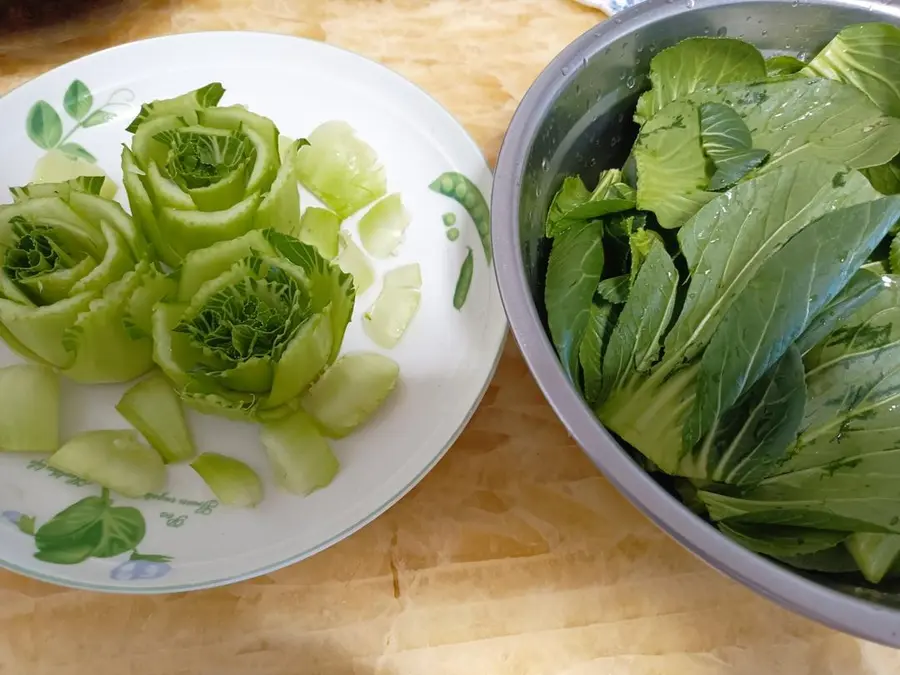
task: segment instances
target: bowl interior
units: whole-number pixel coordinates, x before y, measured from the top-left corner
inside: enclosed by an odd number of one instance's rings
[[[542,234],[543,222],[548,206],[565,175],[580,174],[588,185],[594,184],[601,170],[622,165],[636,137],[637,129],[631,118],[638,97],[648,86],[647,77],[650,61],[659,51],[689,37],[704,36],[735,37],[753,43],[767,57],[781,53],[805,58],[821,49],[842,27],[855,23],[884,20],[868,8],[833,5],[766,1],[707,4],[686,0],[691,11],[669,15],[658,21],[651,11],[636,15],[626,13],[610,20],[616,28],[614,38],[602,41],[602,47],[590,53],[579,52],[571,63],[560,65],[561,82],[551,106],[545,111],[528,152],[522,177],[518,224],[525,272],[537,307],[542,311],[543,283],[547,254]]]
[[[838,0],[796,1],[748,0],[705,2],[693,0],[647,0],[640,6],[607,21],[569,46],[540,76],[514,118],[498,164],[494,206],[498,262],[505,242],[517,269],[506,272],[499,266],[501,288],[514,332],[535,375],[558,414],[595,462],[620,489],[679,541],[717,567],[773,599],[834,626],[874,640],[900,645],[900,595],[846,584],[831,577],[802,579],[800,572],[780,570],[748,551],[735,549],[716,531],[690,514],[646,478],[604,431],[563,375],[546,335],[534,329],[539,320],[546,332],[543,287],[549,247],[542,230],[547,209],[564,176],[578,174],[592,187],[602,169],[622,166],[636,137],[637,127],[631,117],[638,97],[646,88],[650,61],[659,51],[691,36],[730,36],[754,43],[767,57],[784,53],[804,59],[820,50],[841,28],[854,23],[884,21],[900,24],[900,12],[895,8]],[[510,209],[509,226],[518,228],[509,235],[502,232],[504,205]],[[862,613],[836,620],[832,614],[855,609]],[[855,597],[851,599],[822,588],[821,584]]]

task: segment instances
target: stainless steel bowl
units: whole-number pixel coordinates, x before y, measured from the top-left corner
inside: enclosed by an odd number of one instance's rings
[[[572,43],[554,59],[530,88],[512,119],[499,156],[493,191],[493,241],[500,289],[512,329],[532,373],[563,423],[609,480],[639,508],[680,543],[719,570],[786,607],[835,628],[874,641],[900,647],[900,609],[842,592],[775,564],[736,545],[691,512],[643,471],[603,428],[564,375],[544,327],[543,274],[546,268],[546,243],[542,238],[542,224],[549,202],[565,174],[577,173],[592,181],[602,169],[621,165],[637,132],[630,118],[638,95],[646,86],[646,75],[652,54],[685,38],[702,35],[726,35],[751,41],[767,55],[814,53],[847,24],[882,20],[900,25],[900,6],[845,0],[648,0],[640,4],[601,24]]]

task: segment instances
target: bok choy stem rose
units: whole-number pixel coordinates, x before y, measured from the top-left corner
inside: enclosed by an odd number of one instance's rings
[[[178,97],[146,103],[127,130],[134,134],[130,148],[124,147],[122,156],[123,180],[135,220],[156,249],[160,260],[173,267],[177,267],[189,252],[240,236],[253,229],[272,228],[293,234],[299,225],[300,205],[292,158],[305,140],[295,141],[285,154],[286,161],[282,164],[278,146],[279,132],[273,122],[240,106],[217,107],[225,91],[219,83],[213,83]]]
[[[298,399],[337,356],[353,310],[356,295],[352,277],[324,259],[314,247],[275,230],[253,230],[237,238],[188,253],[176,274],[179,288],[171,301],[159,303],[153,313],[154,358],[187,404],[203,412],[238,418],[274,419],[291,412],[299,405]]]
[[[15,203],[0,206],[0,336],[14,351],[31,360],[54,367],[72,379],[87,383],[122,382],[135,378],[152,368],[151,313],[153,305],[174,287],[174,282],[168,279],[148,256],[149,247],[123,209],[116,203],[99,196],[104,177],[82,177],[64,183],[31,185],[11,189]]]

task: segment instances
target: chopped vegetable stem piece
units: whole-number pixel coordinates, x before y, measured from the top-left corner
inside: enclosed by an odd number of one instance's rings
[[[0,369],[0,451],[25,452],[55,452],[59,447],[60,387],[58,376],[48,367],[41,365],[20,364]]]
[[[149,493],[162,491],[166,481],[166,471],[162,460],[157,452],[141,443],[136,432],[125,430],[100,430],[84,432],[75,436],[63,445],[48,461],[49,466],[95,483],[128,497],[139,498]]]
[[[363,316],[363,328],[366,334],[378,345],[386,349],[393,349],[400,340],[418,310],[420,301],[422,280],[419,264],[411,264],[391,270],[385,274],[381,292],[370,309]]]
[[[336,361],[309,390],[302,399],[303,408],[314,418],[327,436],[334,438],[345,437],[371,418],[395,388],[399,374],[399,365],[389,358],[375,353],[351,353],[343,356]]]
[[[181,402],[174,390],[172,383],[161,373],[155,372],[145,379],[132,386],[123,396],[116,407],[120,414],[139,431],[160,454],[165,462],[176,462],[189,459],[197,453],[185,418]]]
[[[203,453],[191,462],[191,466],[209,487],[222,504],[239,507],[254,507],[263,499],[263,485],[255,471],[242,461],[216,453]]]
[[[278,421],[264,424],[261,434],[261,439],[266,450],[278,485],[289,492],[304,496],[327,486],[333,481],[339,470],[339,463],[328,443],[307,413],[300,410],[288,417]]]

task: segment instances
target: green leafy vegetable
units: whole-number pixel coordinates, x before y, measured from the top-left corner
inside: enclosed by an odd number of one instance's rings
[[[276,483],[282,488],[292,493],[305,496],[330,484],[339,472],[339,463],[326,440],[319,431],[311,417],[303,411],[299,410],[283,420],[264,424],[261,437],[275,475]]]
[[[815,160],[845,165],[858,169],[881,165],[889,161],[900,152],[900,119],[885,115],[863,94],[855,88],[825,79],[793,78],[753,84],[734,84],[697,90],[682,100],[697,106],[708,103],[723,103],[734,109],[752,131],[754,147],[769,151],[771,156],[765,170],[804,161]]]
[[[696,402],[691,419],[685,428],[685,447],[692,447],[737,400],[747,385],[755,382],[784,354],[785,346],[795,341],[807,327],[811,318],[839,292],[900,217],[900,197],[886,197],[825,214],[795,236],[763,265],[729,309],[701,358]]]
[[[703,151],[698,110],[692,103],[677,101],[668,105],[648,121],[643,127],[633,150],[638,175],[637,208],[654,212],[662,228],[678,228],[705,204],[716,196],[709,190],[710,175],[706,157]]]
[[[60,388],[58,377],[50,368],[40,365],[22,364],[0,368],[0,451],[25,452],[55,452],[59,447]]]
[[[881,276],[867,269],[863,266],[850,280],[842,290],[814,316],[801,336],[796,340],[795,345],[801,354],[805,354],[866,303],[874,298],[884,287],[884,282]]]
[[[796,163],[823,162],[860,169],[884,165],[900,152],[900,119],[884,115],[860,92],[852,87],[824,79],[796,78],[755,84],[736,84],[697,90],[663,108],[643,126],[633,150],[638,172],[637,208],[652,211],[664,228],[678,228],[716,194],[710,190],[726,187],[766,161],[756,173],[763,173]],[[719,172],[712,171],[703,149],[700,110],[711,103],[723,104],[732,109],[752,132],[753,149],[745,150],[714,166]]]
[[[822,77],[852,85],[867,95],[873,103],[888,115],[900,118],[900,27],[885,23],[864,23],[842,29],[835,38],[806,65],[801,74],[811,77]]]
[[[136,432],[121,430],[101,430],[81,433],[70,439],[49,458],[48,464],[52,467],[95,483],[128,497],[139,498],[150,492],[161,492],[166,482],[165,465],[157,452],[141,443]]]
[[[885,195],[889,195],[900,194],[900,158],[896,158],[889,163],[867,169],[863,172],[876,190]]]
[[[634,374],[646,372],[658,359],[662,337],[669,324],[676,301],[678,274],[663,244],[657,241],[637,276],[634,286],[613,330],[605,354],[603,366],[604,389],[622,388]],[[644,304],[644,298],[651,298],[651,303]]]
[[[596,403],[603,389],[603,357],[611,334],[614,327],[617,314],[616,306],[608,302],[601,301],[590,306],[588,320],[584,337],[579,348],[579,360],[583,373],[584,391],[587,402],[592,405]]]
[[[709,190],[720,190],[735,184],[767,159],[769,155],[768,151],[752,148],[752,137],[749,129],[740,116],[729,106],[719,103],[708,103],[700,106],[701,143],[705,153],[714,163],[716,170],[710,179]]]
[[[554,198],[546,220],[545,233],[547,237],[557,237],[569,228],[582,222],[594,220],[608,214],[626,211],[635,208],[635,194],[633,189],[622,182],[622,171],[610,170],[602,173],[593,192],[588,191],[579,177],[567,177]]]
[[[252,231],[237,239],[189,253],[180,269],[177,296],[171,301],[157,304],[153,314],[154,359],[188,405],[202,411],[236,418],[284,416],[297,407],[301,395],[337,356],[356,300],[352,278],[322,257],[315,248],[274,230]]]
[[[585,222],[580,225],[571,227],[554,240],[549,263],[545,293],[545,300],[552,339],[566,371],[572,381],[578,384],[578,350],[588,322],[592,298],[602,274],[604,262],[603,235],[602,223]]]
[[[857,532],[850,535],[846,540],[846,546],[866,580],[875,584],[879,583],[891,568],[900,555],[900,535],[888,535],[866,532]]]
[[[341,439],[369,420],[385,401],[396,386],[399,374],[399,366],[391,359],[375,353],[355,353],[345,355],[338,359],[305,394],[301,405],[315,420],[327,436]]]
[[[643,94],[637,105],[635,118],[638,123],[644,123],[669,103],[702,88],[735,82],[752,82],[764,80],[767,74],[765,61],[759,51],[750,44],[737,39],[700,37],[686,39],[656,55],[651,62],[650,69],[651,90]]]
[[[242,461],[216,453],[203,453],[191,462],[191,466],[210,488],[220,502],[225,505],[241,507],[254,507],[263,499],[263,487],[259,476],[247,465]]]
[[[890,285],[859,310],[845,325],[838,326],[806,359],[807,402],[798,438],[789,457],[770,475],[751,488],[735,493],[722,490],[702,494],[714,519],[741,517],[745,522],[783,523],[820,529],[827,523],[832,529],[866,532],[900,532],[900,506],[895,489],[898,466],[896,407],[898,362],[894,357],[900,344],[899,294],[894,280]]]
[[[628,274],[615,277],[611,277],[603,280],[597,286],[596,293],[604,300],[612,304],[617,305],[624,304],[627,300],[631,285],[631,278]]]
[[[357,136],[353,128],[341,121],[330,121],[319,126],[309,135],[309,144],[299,149],[296,158],[297,177],[303,185],[343,220],[386,194],[386,175],[374,150]]]
[[[807,64],[794,56],[784,55],[778,55],[767,59],[765,62],[767,77],[774,78],[793,75],[802,71]]]
[[[278,145],[279,135],[274,123],[239,106],[217,107],[225,90],[215,83],[180,97],[147,103],[127,130],[134,134],[131,147],[123,149],[122,164],[124,183],[136,222],[156,249],[156,253],[168,266],[178,266],[188,252],[240,236],[252,229],[270,228],[293,235],[298,230],[300,218],[299,196],[292,162],[282,163]],[[285,155],[292,157],[306,141],[296,141]]]
[[[757,525],[738,523],[719,523],[719,529],[731,538],[758,553],[778,558],[790,557],[814,554],[839,546],[847,539],[847,532],[808,529],[785,526],[776,526],[764,528]]]
[[[123,396],[116,406],[116,410],[146,438],[153,448],[157,450],[165,462],[176,462],[189,459],[196,454],[193,440],[185,419],[181,403],[170,382],[160,373],[155,373],[132,386]]]
[[[872,22],[845,28],[808,65],[793,56],[764,59],[752,45],[729,39],[690,39],[660,53],[651,61],[650,90],[641,96],[634,119],[642,126],[623,168],[602,171],[598,189],[589,192],[580,176],[565,176],[545,215],[545,235],[552,240],[544,292],[548,329],[563,369],[605,426],[633,449],[645,470],[662,473],[689,508],[746,548],[800,570],[842,575],[841,586],[882,584],[900,569],[900,333],[900,246],[900,69],[900,28]]]
[[[878,196],[858,172],[849,172],[824,163],[803,163],[770,173],[740,184],[700,211],[678,234],[678,240],[691,272],[684,308],[666,339],[666,354],[679,361],[692,359],[708,342],[726,310],[767,259],[793,236],[817,218],[835,209],[872,200]]]
[[[702,476],[720,482],[736,485],[752,484],[763,478],[784,458],[785,452],[795,438],[803,416],[806,392],[803,367],[799,352],[793,347],[789,347],[784,356],[734,403],[716,418],[699,447],[694,448],[688,433],[690,419],[684,430],[685,435],[684,448],[692,448],[679,465],[678,473]],[[702,390],[693,410],[695,419],[697,407],[702,403]]]
[[[701,142],[704,152],[715,162],[752,148],[752,137],[749,129],[740,116],[730,107],[721,103],[707,103],[700,106],[700,118]]]
[[[94,194],[99,186],[95,180],[80,178],[61,184],[32,185],[15,189],[16,203],[0,206],[0,334],[13,350],[33,361],[55,367],[72,380],[90,383],[127,381],[148,371],[152,365],[149,331],[151,304],[165,296],[174,286],[149,258],[147,245],[130,218],[118,204]]]

